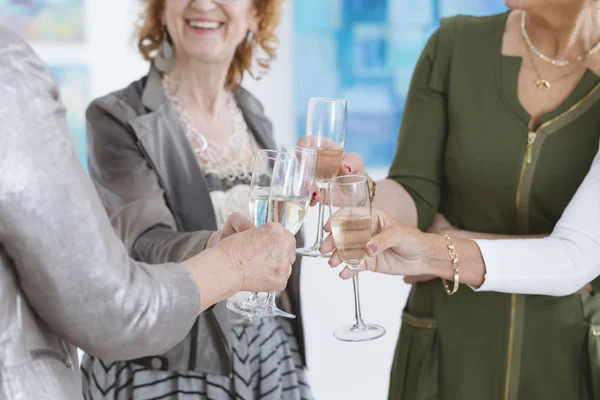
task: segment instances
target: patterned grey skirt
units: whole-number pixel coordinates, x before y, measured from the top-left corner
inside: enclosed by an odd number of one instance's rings
[[[123,400],[193,399],[274,400],[287,399],[292,400],[313,399],[307,380],[291,325],[288,321],[282,318],[265,318],[251,321],[245,325],[236,325],[232,327],[233,379],[226,376],[209,375],[192,371],[156,371],[140,365],[124,362],[105,363],[101,360],[86,354],[82,362],[83,394],[86,400],[108,399]]]

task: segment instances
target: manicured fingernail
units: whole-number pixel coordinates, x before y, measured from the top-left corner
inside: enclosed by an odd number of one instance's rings
[[[372,243],[368,244],[368,246],[369,250],[370,248],[371,254],[371,255],[375,255],[378,249],[376,245]]]
[[[314,200],[316,198],[317,194],[317,192],[313,192],[312,195],[312,199]]]
[[[345,164],[343,165],[346,170],[347,168],[347,170],[350,174],[352,171],[351,167],[349,165]]]

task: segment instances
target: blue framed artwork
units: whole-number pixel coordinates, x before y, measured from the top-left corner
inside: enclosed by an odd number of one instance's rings
[[[0,25],[6,25],[29,41],[71,43],[80,43],[84,41],[84,0],[0,0]]]
[[[306,108],[310,97],[334,97],[345,98],[348,102],[348,128],[346,144],[346,152],[357,152],[362,155],[369,168],[386,168],[391,164],[395,151],[399,125],[414,66],[429,36],[437,29],[441,18],[455,14],[490,15],[506,11],[503,1],[495,0],[304,0],[294,1],[295,37],[295,101],[296,131],[299,136],[306,130]]]

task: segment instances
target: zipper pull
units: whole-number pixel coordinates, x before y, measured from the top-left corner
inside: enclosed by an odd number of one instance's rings
[[[534,142],[535,142],[537,133],[535,132],[529,132],[527,138],[527,144],[526,153],[527,151],[526,158],[526,162],[528,165],[532,163],[532,150]]]

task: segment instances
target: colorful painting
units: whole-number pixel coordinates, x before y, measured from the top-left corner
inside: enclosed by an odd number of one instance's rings
[[[389,168],[395,152],[398,130],[408,88],[415,64],[428,38],[437,28],[441,17],[458,14],[486,15],[505,11],[504,1],[498,0],[304,0],[294,1],[295,35],[295,112],[298,135],[305,131],[306,119],[306,108],[310,97],[339,97],[348,100],[348,128],[346,144],[346,151],[360,153],[369,167]]]
[[[76,146],[77,155],[83,165],[87,167],[86,150],[86,125],[85,114],[88,101],[88,91],[87,87],[88,77],[88,71],[86,66],[80,65],[73,66],[69,65],[56,65],[51,67],[53,73],[60,88],[61,98],[67,110],[67,121]]]
[[[0,0],[0,25],[7,26],[21,35],[28,41],[41,42],[79,43],[84,41],[84,0]]]

